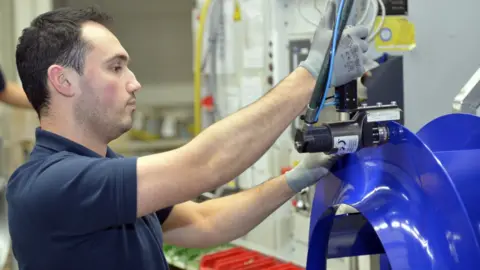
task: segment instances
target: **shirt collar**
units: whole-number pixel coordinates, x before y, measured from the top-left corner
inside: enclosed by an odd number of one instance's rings
[[[58,152],[65,151],[74,153],[80,155],[84,156],[97,157],[102,157],[102,156],[88,148],[82,145],[77,143],[57,134],[44,130],[39,127],[35,130],[36,141],[36,145],[43,148],[49,149],[54,152]],[[114,158],[119,156],[107,146],[107,152],[106,157],[110,158]]]

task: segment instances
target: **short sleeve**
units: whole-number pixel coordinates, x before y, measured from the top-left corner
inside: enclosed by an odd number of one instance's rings
[[[170,214],[173,208],[174,207],[169,207],[162,209],[156,212],[156,214],[159,220],[160,224],[163,224]]]
[[[4,91],[6,87],[6,81],[3,73],[1,67],[0,68],[0,92]]]
[[[56,226],[61,230],[66,230],[70,233],[87,233],[115,226],[134,223],[136,219],[137,205],[137,187],[136,158],[103,158],[71,157],[56,162],[46,168],[34,179],[31,189],[34,195],[28,197],[32,199],[32,204],[37,206],[36,212],[42,212],[52,226]]]

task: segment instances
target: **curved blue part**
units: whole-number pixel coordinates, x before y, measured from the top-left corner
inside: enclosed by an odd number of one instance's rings
[[[476,239],[480,242],[480,207],[478,207],[478,189],[475,187],[480,175],[480,166],[478,165],[480,146],[480,117],[468,114],[450,114],[438,118],[423,127],[417,134],[417,135],[432,151],[448,173],[454,184],[455,188],[461,199],[464,205],[473,228],[476,235]],[[442,133],[442,137],[437,135]]]
[[[443,116],[428,124],[416,135],[400,125],[393,123],[389,124],[393,135],[389,143],[380,147],[364,149],[339,161],[332,170],[332,176],[318,183],[313,204],[310,227],[310,238],[306,269],[326,269],[326,258],[363,255],[383,252],[375,246],[382,245],[392,269],[473,269],[477,267],[480,256],[479,242],[480,238],[480,211],[475,210],[475,198],[480,191],[480,186],[476,183],[480,174],[478,163],[480,156],[479,144],[468,138],[467,131],[474,125],[480,127],[478,118],[459,114]],[[343,229],[343,234],[336,232],[335,223],[350,216],[335,216],[335,208],[341,204],[347,204],[357,209],[368,222],[379,238],[365,237],[358,237],[366,232],[365,225]],[[451,137],[459,140],[451,146],[444,146],[451,141]],[[342,235],[344,241],[335,241],[335,235]],[[334,246],[335,242],[347,243],[342,247]],[[347,235],[356,241],[345,241]],[[464,131],[462,136],[458,135],[458,130]]]
[[[438,118],[425,125],[424,127],[417,132],[417,135],[422,141],[426,145],[434,152],[441,151],[480,149],[480,117],[468,114],[449,114]]]

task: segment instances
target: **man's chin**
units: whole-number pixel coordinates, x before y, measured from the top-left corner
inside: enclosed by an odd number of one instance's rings
[[[130,125],[125,125],[119,126],[117,127],[115,132],[112,132],[111,136],[109,136],[108,140],[109,144],[110,142],[117,139],[129,131],[132,127],[131,123]]]
[[[122,134],[127,132],[131,130],[133,126],[133,121],[131,120],[129,121],[126,123],[125,122],[123,126],[122,124],[121,132]]]
[[[117,133],[116,136],[117,138],[121,136],[132,129],[133,125],[133,121],[132,117],[126,117],[124,120],[117,124],[116,131],[115,133]]]

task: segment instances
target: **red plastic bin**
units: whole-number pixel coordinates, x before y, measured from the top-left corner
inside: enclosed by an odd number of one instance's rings
[[[258,254],[252,253],[247,253],[249,254],[244,254],[240,256],[234,256],[236,257],[220,260],[215,264],[214,270],[231,270],[239,267],[242,268],[246,265],[249,265],[256,262],[257,260],[261,259]]]
[[[291,263],[283,263],[285,264],[281,264],[264,269],[266,270],[303,270],[303,268],[297,266]]]
[[[206,255],[202,257],[200,264],[200,270],[215,270],[226,269],[230,270],[239,265],[241,266],[250,261],[254,261],[258,258],[263,256],[256,252],[251,251],[238,247],[236,247],[228,250]]]
[[[203,256],[200,263],[200,270],[214,270],[215,264],[219,261],[224,259],[233,258],[236,256],[242,255],[246,253],[248,251],[240,247],[236,247],[227,250],[214,253]]]
[[[264,257],[259,259],[253,263],[248,265],[244,265],[244,267],[238,269],[245,270],[264,270],[276,265],[279,263],[278,261],[272,258],[268,257]]]
[[[271,257],[266,256],[257,252],[249,250],[240,247],[236,247],[227,250],[203,256],[200,262],[200,270],[302,270],[302,269],[290,263],[283,263]]]
[[[221,260],[216,264],[214,269],[217,270],[225,270],[242,269],[242,270],[249,266],[255,265],[259,263],[262,263],[266,258],[261,254],[252,251],[242,255],[227,259]]]

